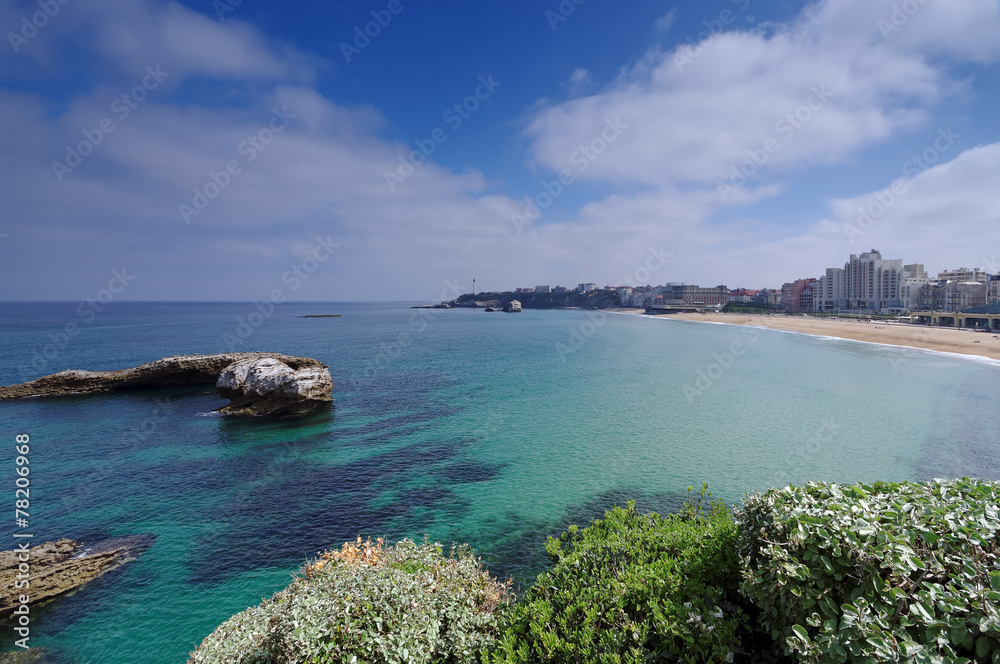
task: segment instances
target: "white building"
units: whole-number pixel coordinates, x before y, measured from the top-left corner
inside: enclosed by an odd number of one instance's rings
[[[817,311],[859,310],[864,311],[878,311],[903,308],[902,289],[904,278],[904,267],[901,259],[883,259],[878,251],[874,249],[859,256],[852,254],[843,268],[828,268],[823,276],[817,281],[813,309]],[[913,275],[925,274],[922,265],[916,264],[909,266]]]
[[[588,292],[596,289],[596,283],[582,283],[578,285],[577,290],[581,292]]]
[[[986,284],[978,281],[969,281],[963,282],[949,281],[945,283],[944,298],[945,309],[949,311],[960,311],[985,305],[988,300]]]
[[[904,276],[900,294],[901,303],[903,308],[907,310],[914,310],[919,308],[921,295],[921,288],[931,283],[930,279],[922,264],[914,264],[910,265],[904,265]]]
[[[815,286],[814,299],[814,311],[834,311],[847,308],[846,285],[845,269],[841,268],[827,268],[825,274],[819,278]]]
[[[1000,275],[991,276],[988,286],[989,286],[989,291],[988,295],[990,304],[1000,304]]]
[[[955,270],[946,270],[938,274],[938,280],[945,280],[957,282],[978,282],[986,284],[992,275],[986,271],[975,268],[971,268],[962,267]]]
[[[903,267],[901,259],[883,260],[879,251],[874,250],[857,256],[852,254],[849,262],[845,265],[847,297],[852,308],[874,311],[901,307],[900,296],[903,277]]]
[[[638,308],[644,308],[650,305],[654,295],[653,293],[643,292],[633,292],[632,297],[632,306]]]

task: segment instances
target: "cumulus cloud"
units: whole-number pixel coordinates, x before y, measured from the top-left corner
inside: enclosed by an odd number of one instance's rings
[[[831,200],[832,216],[822,223],[827,235],[858,250],[872,246],[890,247],[894,257],[902,257],[908,262],[924,262],[929,247],[933,247],[933,258],[939,262],[934,272],[965,265],[987,269],[992,256],[1000,250],[1000,193],[995,185],[1000,179],[1000,142],[965,150],[951,160],[920,170],[921,165],[911,165],[910,172],[882,189],[859,196]],[[980,255],[970,255],[969,246],[981,248]]]
[[[770,146],[756,175],[782,173],[805,166],[839,162],[863,149],[927,122],[927,108],[961,87],[933,57],[945,53],[969,59],[995,60],[1000,48],[1000,22],[997,18],[997,3],[986,0],[968,0],[945,7],[913,1],[919,9],[885,39],[879,27],[880,16],[892,10],[858,0],[827,0],[807,9],[796,21],[767,32],[734,30],[717,33],[696,44],[682,44],[671,50],[651,50],[601,93],[545,106],[534,114],[525,129],[536,162],[554,169],[564,168],[567,155],[591,141],[607,118],[621,118],[631,129],[588,170],[587,177],[621,183],[639,183],[658,187],[687,183],[715,185],[729,180],[742,164]]]

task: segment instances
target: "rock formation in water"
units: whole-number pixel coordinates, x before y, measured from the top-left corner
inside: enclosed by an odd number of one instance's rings
[[[333,383],[326,365],[314,359],[263,352],[245,352],[169,357],[132,368],[114,371],[93,371],[69,370],[43,377],[27,383],[0,388],[0,400],[30,397],[91,393],[204,384],[217,386],[224,397],[232,399],[232,403],[219,410],[228,414],[292,414],[330,403]]]
[[[133,560],[154,542],[154,535],[140,535],[111,539],[89,547],[65,538],[54,542],[49,542],[24,550],[0,551],[0,620],[9,618],[19,603],[19,595],[28,595],[31,607],[79,587],[94,579]],[[16,585],[21,563],[29,566],[29,587],[18,589]]]
[[[0,664],[44,664],[50,660],[46,658],[50,651],[46,648],[30,648],[26,650],[19,650],[11,652],[0,653]]]
[[[228,405],[219,410],[226,414],[257,415],[288,415],[301,414],[330,404],[333,383],[328,369],[324,366],[295,367],[284,361],[271,357],[243,359],[226,367],[219,376],[216,385],[220,395],[231,400]]]

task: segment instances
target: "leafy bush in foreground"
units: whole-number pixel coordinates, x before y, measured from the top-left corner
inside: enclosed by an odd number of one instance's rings
[[[741,614],[725,611],[727,593],[734,597],[739,579],[735,551],[736,530],[730,514],[721,501],[702,508],[703,497],[681,514],[664,517],[654,514],[637,515],[634,502],[629,502],[626,510],[616,507],[583,531],[572,525],[558,540],[550,537],[546,549],[555,562],[550,570],[540,575],[528,594],[512,611],[509,629],[492,653],[483,659],[489,664],[512,664],[516,662],[631,663],[664,661],[721,662],[731,658]]]
[[[492,579],[467,547],[453,548],[451,556],[443,556],[440,545],[405,541],[387,547],[380,540],[361,543],[360,536],[356,543],[346,543],[340,551],[325,552],[318,561],[305,566],[301,577],[266,601],[229,619],[209,635],[189,659],[189,664],[279,664],[360,662],[475,663],[483,647],[491,643],[497,631],[497,613],[509,600],[509,585]]]
[[[998,511],[999,483],[964,479],[960,480],[894,484],[880,482],[847,486],[821,483],[751,494],[737,515],[740,560],[745,574],[740,590],[761,609],[766,628],[803,662],[969,662],[1000,662],[1000,515]]]

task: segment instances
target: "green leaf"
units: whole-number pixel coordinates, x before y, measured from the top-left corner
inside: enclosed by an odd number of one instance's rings
[[[986,637],[980,636],[976,641],[976,654],[978,658],[982,658],[986,656],[989,652],[989,641]]]
[[[805,628],[797,624],[792,626],[792,630],[806,645],[810,645],[811,643],[808,633]]]
[[[923,604],[916,602],[910,605],[910,615],[917,617],[925,622],[929,622],[933,620],[933,615]]]

